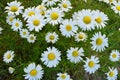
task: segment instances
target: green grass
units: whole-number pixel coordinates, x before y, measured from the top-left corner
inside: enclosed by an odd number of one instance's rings
[[[102,29],[90,31],[86,31],[87,35],[88,33],[88,38],[86,42],[75,42],[73,37],[71,38],[66,38],[62,36],[59,30],[58,26],[53,26],[49,24],[48,24],[44,27],[42,31],[38,32],[30,32],[33,33],[37,36],[37,39],[35,43],[33,44],[28,43],[26,39],[22,39],[19,34],[18,32],[15,32],[11,30],[10,26],[6,23],[6,19],[7,13],[4,12],[4,9],[6,5],[7,7],[7,2],[11,2],[13,0],[3,0],[5,1],[0,0],[0,27],[1,27],[5,30],[3,30],[1,35],[0,36],[0,80],[24,80],[23,74],[24,75],[25,74],[23,70],[24,66],[25,68],[29,63],[34,62],[37,64],[41,64],[44,70],[44,75],[42,80],[56,80],[57,75],[55,75],[59,72],[66,72],[70,75],[73,80],[98,80],[98,78],[102,78],[99,80],[105,80],[106,76],[105,73],[109,71],[108,68],[109,67],[117,67],[119,70],[120,68],[120,61],[116,62],[111,62],[109,59],[109,55],[111,51],[111,50],[115,49],[120,50],[120,32],[118,31],[120,24],[120,17],[117,13],[116,15],[113,10],[111,10],[110,6],[102,2],[98,2],[98,0],[86,0],[89,2],[85,3],[82,1],[84,0],[70,0],[72,4],[73,8],[69,13],[66,13],[65,18],[65,19],[70,18],[74,12],[84,9],[99,10],[103,12],[108,15],[109,19],[108,23],[106,27]],[[100,61],[101,68],[94,74],[93,75],[89,75],[86,73],[85,72],[83,67],[84,63],[82,62],[75,64],[67,60],[66,55],[66,50],[71,47],[83,47],[85,51],[85,55],[84,60],[86,56],[87,57],[90,57],[91,55],[95,55],[99,57]],[[61,56],[62,60],[56,68],[49,68],[44,65],[41,61],[40,59],[41,57],[41,53],[43,53],[46,49],[46,48],[50,46],[54,46],[60,50],[62,54]],[[102,33],[107,35],[109,39],[109,46],[105,51],[101,52],[96,52],[91,49],[90,39],[95,32],[99,32],[97,31],[101,31]],[[54,31],[57,33],[58,33],[60,39],[54,44],[46,43],[45,38],[46,33],[50,31]],[[7,63],[3,62],[3,55],[7,50],[11,50],[15,51],[15,55],[14,59],[11,63],[5,64]],[[41,2],[41,0],[17,0],[23,3],[22,4],[25,8],[39,5]],[[8,67],[11,66],[15,68],[16,69],[14,73],[15,74],[10,75],[8,72]],[[118,80],[120,80],[120,74],[118,75]],[[26,27],[25,25],[24,23],[24,27]],[[81,31],[80,28],[79,31]],[[119,71],[119,73],[120,73],[120,69]]]

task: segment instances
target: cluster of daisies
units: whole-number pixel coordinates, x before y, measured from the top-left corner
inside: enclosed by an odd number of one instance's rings
[[[74,37],[76,42],[85,41],[86,41],[88,36],[87,35],[85,32],[86,31],[91,31],[95,29],[99,29],[103,28],[107,25],[107,21],[109,20],[106,14],[105,13],[98,10],[83,9],[83,10],[76,12],[72,15],[72,18],[68,19],[64,19],[64,17],[65,13],[70,11],[72,8],[71,4],[69,0],[42,0],[42,3],[36,7],[29,7],[25,9],[24,10],[24,6],[21,6],[21,3],[16,1],[9,2],[7,7],[5,7],[6,11],[8,14],[6,21],[10,26],[11,24],[11,29],[20,33],[20,35],[22,38],[26,38],[29,43],[34,43],[37,38],[38,37],[33,34],[34,31],[39,32],[44,28],[47,27],[44,25],[49,24],[56,27],[59,25],[59,29],[62,35],[68,38]],[[100,67],[100,62],[98,57],[93,55],[92,54],[90,58],[88,57],[87,56],[85,61],[84,59],[85,55],[84,54],[84,50],[81,46],[81,48],[75,47],[71,47],[66,51],[67,55],[66,55],[68,60],[73,63],[78,63],[82,61],[86,64],[82,65],[84,66],[84,70],[90,74],[92,74],[96,72]],[[61,60],[61,51],[59,51],[56,47],[52,46],[53,47],[48,47],[42,54],[41,52],[41,57],[40,59],[47,67],[52,68],[57,66]],[[93,46],[91,48],[97,52],[101,52],[105,50],[108,46],[109,47],[108,41],[108,37],[100,32],[97,32],[92,36],[90,44]],[[24,69],[25,75],[25,79],[32,80],[38,80],[42,79],[44,72],[44,71],[41,65],[40,64],[36,65],[35,63],[31,63],[26,67]],[[46,33],[45,39],[47,43],[53,43],[53,44],[58,41],[59,37],[59,35],[55,32],[50,32]],[[107,74],[107,79],[109,80],[113,80],[117,79],[118,72],[117,68],[112,68],[109,68],[109,72],[105,73]],[[3,61],[7,63],[12,62],[13,59],[15,54],[13,53],[15,52],[10,50],[4,53]],[[114,62],[120,60],[120,54],[118,50],[112,50],[109,59]],[[57,80],[72,80],[69,74],[67,73],[61,73],[61,72],[56,75],[57,76]],[[9,67],[9,71],[11,74],[13,73],[15,69],[11,67]],[[22,18],[18,18],[18,17],[20,14]],[[57,7],[52,7],[55,5],[57,5]],[[80,33],[78,29],[82,30],[81,31]]]

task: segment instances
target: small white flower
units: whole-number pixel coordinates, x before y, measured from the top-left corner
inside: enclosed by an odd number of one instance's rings
[[[36,39],[36,35],[35,37],[34,34],[30,34],[27,38],[27,41],[30,43],[34,43]]]
[[[12,25],[13,20],[15,19],[15,15],[8,15],[6,21],[9,25]]]
[[[57,80],[71,80],[70,77],[71,76],[67,73],[57,73],[57,77],[58,75]]]
[[[86,33],[82,32],[78,32],[80,33],[76,33],[75,36],[75,41],[79,42],[80,41],[86,41],[87,37]]]
[[[120,54],[118,50],[112,50],[111,54],[110,52],[110,57],[109,57],[111,61],[116,62],[114,61],[119,61],[120,59]]]
[[[56,4],[59,0],[42,0],[42,3],[46,5],[47,6],[52,6]]]
[[[119,14],[120,16],[120,1],[117,3],[118,2],[114,3],[114,6],[113,4],[111,8],[115,11],[114,12]]]
[[[13,67],[9,67],[8,70],[11,75],[15,70]]]
[[[29,31],[27,29],[24,29],[20,30],[20,36],[23,38],[27,38],[29,35]]]
[[[22,20],[17,19],[14,19],[12,23],[12,25],[11,30],[12,28],[14,32],[15,31],[21,30],[21,29],[23,25],[24,24],[20,21]]]

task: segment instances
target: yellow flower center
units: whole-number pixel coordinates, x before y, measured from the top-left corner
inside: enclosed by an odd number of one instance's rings
[[[66,77],[65,73],[64,75],[63,73],[61,76],[62,79],[65,79]]]
[[[49,53],[48,56],[49,61],[50,60],[54,60],[56,57],[54,53]]]
[[[11,58],[11,54],[7,54],[7,59],[10,59]]]
[[[102,21],[101,17],[99,17],[95,19],[96,22],[100,24]]]
[[[23,35],[26,35],[26,32],[23,32]]]
[[[118,56],[116,54],[112,54],[112,57],[115,58]]]
[[[96,43],[97,45],[101,45],[103,42],[102,38],[97,38]]]
[[[15,25],[17,28],[19,25],[19,23],[17,21]]]
[[[59,16],[60,15],[56,12],[52,12],[51,15],[51,19],[53,20],[57,20]]]
[[[79,54],[77,50],[75,50],[74,52],[73,50],[72,56],[77,57],[79,56]]]
[[[29,13],[28,11],[28,16],[32,16],[36,14],[35,13],[34,11],[30,11]]]
[[[81,33],[79,36],[79,39],[83,39],[84,37],[83,33],[82,35]]]
[[[32,36],[31,35],[30,40],[34,40],[34,37]]]
[[[116,6],[116,8],[119,12],[120,10],[120,6]]]
[[[18,7],[16,6],[11,6],[10,9],[13,13],[14,12],[18,11]]]
[[[65,3],[64,3],[61,5],[65,8],[67,8],[69,6]]]
[[[40,24],[40,20],[36,19],[34,21],[33,19],[33,23],[36,27],[37,26]]]
[[[68,24],[67,26],[66,24],[66,29],[67,31],[71,31],[72,30],[72,26]]]
[[[13,21],[13,17],[10,17],[9,20],[11,23]]]
[[[90,68],[94,67],[95,63],[92,61],[91,60],[88,64],[88,65]]]
[[[89,16],[85,16],[83,19],[84,23],[86,24],[90,24],[91,22],[91,17]]]
[[[30,75],[32,76],[36,76],[38,72],[36,71],[38,70],[34,69],[30,71]]]
[[[49,39],[52,40],[54,40],[55,36],[54,38],[54,35],[50,35]]]
[[[110,3],[114,1],[113,0],[109,0]]]
[[[110,73],[109,71],[109,76],[112,77],[114,76],[114,72],[112,70]]]
[[[46,12],[42,11],[39,13],[43,16],[46,14],[44,13]]]

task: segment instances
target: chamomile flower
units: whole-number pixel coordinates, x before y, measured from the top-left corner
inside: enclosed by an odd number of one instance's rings
[[[36,35],[35,37],[34,34],[30,34],[27,38],[27,41],[30,43],[34,43],[36,39]]]
[[[70,75],[67,73],[57,73],[57,77],[58,75],[57,80],[70,80]]]
[[[62,0],[60,4],[58,4],[62,11],[68,12],[71,8],[72,10],[71,2],[68,0]]]
[[[3,60],[4,62],[8,63],[13,61],[14,55],[14,51],[8,50],[8,51],[4,53]]]
[[[24,20],[28,19],[32,16],[39,14],[38,10],[34,7],[30,8],[32,7],[30,7],[26,9],[25,10],[22,16],[23,16]]]
[[[42,63],[43,61],[46,66],[51,68],[52,67],[56,67],[58,65],[59,61],[61,61],[60,55],[62,54],[60,52],[57,48],[53,47],[48,47],[46,52],[45,50],[43,54],[42,52],[42,59],[41,57]]]
[[[75,36],[75,41],[79,42],[80,41],[86,41],[87,37],[87,34],[83,32],[78,32],[80,33],[76,33]]]
[[[100,29],[105,27],[107,23],[108,22],[105,22],[109,20],[107,16],[107,15],[102,12],[101,12],[98,10],[94,11],[93,12],[94,17],[95,25],[97,28],[101,28]]]
[[[20,21],[22,20],[17,19],[14,19],[12,23],[12,25],[11,30],[12,28],[14,32],[15,31],[21,30],[21,29],[23,25],[24,24]]]
[[[15,19],[15,15],[8,15],[6,21],[9,25],[12,25],[13,20]]]
[[[93,56],[90,57],[92,58],[87,58],[87,60],[83,62],[85,62],[85,63],[84,67],[86,72],[87,72],[91,73],[89,74],[96,73],[94,72],[100,68],[100,64],[97,63],[99,63],[99,59],[97,57]]]
[[[13,67],[9,67],[8,70],[11,75],[15,70]]]
[[[109,68],[110,71],[107,73],[106,72],[107,76],[107,79],[110,80],[117,80],[118,71],[117,68]]]
[[[85,30],[83,31],[89,30],[89,31],[95,28],[94,21],[93,17],[94,17],[91,10],[87,9],[89,10],[85,10],[83,9],[80,13],[79,11],[79,16],[81,17],[78,18],[78,22],[77,22],[79,27],[83,30]]]
[[[29,31],[26,29],[22,29],[20,32],[20,36],[23,38],[27,38],[29,35]]]
[[[74,63],[77,63],[81,61],[82,59],[83,61],[82,56],[84,56],[83,52],[84,52],[83,48],[80,48],[80,49],[76,47],[76,48],[71,47],[71,48],[67,50],[67,59]]]
[[[42,3],[45,4],[47,5],[45,6],[52,6],[56,4],[56,2],[60,1],[58,0],[42,0]]]
[[[75,21],[71,20],[73,19],[67,20],[68,19],[64,20],[60,26],[60,30],[63,36],[70,37],[72,36],[77,32],[78,28],[75,24],[76,24]]]
[[[43,4],[39,5],[35,8],[37,9],[39,14],[44,17],[45,17],[46,11],[46,6]]]
[[[120,16],[120,2],[116,3],[111,7],[114,11],[114,12],[119,14]]]
[[[0,28],[0,34],[2,34],[2,32],[3,28],[1,26]]]
[[[57,33],[53,32],[48,32],[45,38],[48,43],[50,43],[50,42],[54,43],[59,39]]]
[[[30,80],[41,80],[43,76],[44,72],[41,66],[41,65],[38,64],[37,66],[35,63],[30,63],[25,69],[24,67],[24,71],[26,74],[22,76],[25,76],[25,79]]]
[[[47,19],[46,20],[46,21],[54,26],[54,25],[58,25],[57,24],[62,22],[62,18],[64,15],[62,11],[58,8],[53,8],[51,9],[46,11],[46,15],[45,15]]]
[[[20,14],[18,13],[22,13],[22,9],[24,9],[24,6],[21,6],[21,3],[16,1],[12,1],[12,2],[6,4],[9,6],[5,7],[6,11],[6,13],[7,11],[9,15],[15,15],[13,14],[18,15]]]
[[[111,54],[110,52],[110,57],[109,57],[111,61],[116,62],[114,61],[119,61],[120,57],[120,54],[118,50],[112,50]]]
[[[35,31],[39,32],[39,30],[43,30],[41,29],[45,26],[46,22],[45,22],[43,17],[39,15],[37,15],[30,17],[27,21],[27,25],[30,31],[36,30]]]
[[[94,34],[92,38],[91,37],[92,42],[90,42],[92,45],[91,49],[92,47],[92,49],[98,51],[96,52],[100,51],[98,52],[104,51],[107,46],[108,48],[108,39],[105,34],[103,35],[102,36],[101,32],[98,32]]]

